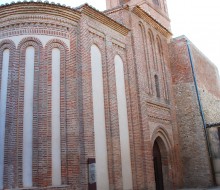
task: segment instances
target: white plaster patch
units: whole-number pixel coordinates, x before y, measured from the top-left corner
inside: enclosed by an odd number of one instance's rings
[[[25,66],[25,74],[24,95],[24,100],[23,131],[23,165],[22,163],[23,171],[23,186],[26,187],[32,187],[32,152],[33,132],[33,96],[34,90],[33,92],[34,86],[34,61],[35,51],[34,47],[30,46],[31,47],[27,47],[26,51]]]
[[[125,91],[124,72],[123,63],[121,58],[117,55],[116,55],[114,60],[115,64],[116,87],[117,91],[117,98],[118,110],[119,124],[121,152],[122,174],[123,186],[123,190],[133,190],[132,179],[131,161],[130,154],[129,131],[128,126],[127,109],[126,96]]]
[[[57,47],[52,50],[52,127],[52,176],[52,184],[53,186],[57,186],[61,185],[61,149],[60,124],[60,51]]]
[[[103,83],[102,68],[102,64],[101,53],[97,46],[93,45],[91,48],[91,56],[92,78],[92,82],[93,104],[93,111],[94,121],[95,141],[95,145],[96,165],[97,189],[100,190],[109,190],[108,166],[107,159],[107,154],[106,133],[105,120],[104,99]]]

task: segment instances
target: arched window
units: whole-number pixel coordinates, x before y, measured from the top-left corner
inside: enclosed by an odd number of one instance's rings
[[[160,98],[160,90],[159,83],[159,79],[157,75],[155,75],[154,78],[155,78],[155,82],[156,94],[157,97]]]

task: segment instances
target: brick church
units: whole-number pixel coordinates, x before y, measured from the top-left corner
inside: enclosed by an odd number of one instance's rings
[[[166,0],[107,0],[107,11],[101,12],[87,4],[74,8],[59,4],[37,1],[14,2],[0,6],[0,189],[22,189],[99,190],[174,190],[182,188],[210,187],[220,184],[220,78],[215,65],[184,36],[173,39],[171,32]]]

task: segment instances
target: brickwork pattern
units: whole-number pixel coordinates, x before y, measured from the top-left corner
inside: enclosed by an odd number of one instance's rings
[[[137,180],[137,185],[138,189],[145,188],[145,186],[151,189],[155,188],[154,187],[154,180],[153,165],[152,161],[148,157],[151,153],[151,147],[153,147],[153,141],[149,141],[151,133],[149,129],[153,127],[151,127],[149,121],[153,121],[155,126],[164,125],[164,117],[161,118],[163,108],[168,110],[173,107],[173,100],[170,101],[165,99],[163,95],[160,99],[156,98],[154,79],[151,73],[156,71],[160,78],[161,94],[165,94],[163,86],[164,82],[166,83],[167,93],[167,98],[172,96],[171,89],[168,89],[168,86],[171,86],[170,73],[169,75],[170,68],[168,62],[168,51],[166,51],[167,45],[167,40],[164,36],[160,34],[149,25],[135,15],[129,14],[126,8],[111,13],[110,16],[115,19],[119,19],[123,23],[127,23],[132,32],[131,40],[133,49],[135,75],[137,95],[138,108],[140,126],[135,127],[134,135],[136,134],[139,140],[135,142],[141,146],[135,148],[136,152],[135,156],[139,159],[144,159],[144,163],[142,165],[138,160],[136,167],[139,167],[137,175],[139,176]],[[177,136],[177,132],[175,120],[175,115],[172,109],[168,117],[172,118],[172,125],[168,120],[168,124],[169,128],[164,129],[169,131],[169,136],[172,136],[172,132]],[[156,39],[161,39],[161,53],[163,53],[163,64],[159,63],[161,61],[158,47],[156,43]],[[175,169],[179,162],[175,155],[175,166],[172,167],[174,173]],[[179,176],[175,176],[176,178],[173,182],[174,187],[175,183],[179,185]],[[167,72],[166,79],[168,81],[163,81],[163,70]],[[151,31],[150,32],[152,39],[152,43],[149,42],[150,38],[147,31]],[[175,145],[175,149],[174,154],[178,153],[178,145]],[[159,114],[157,118],[156,113],[154,107],[158,107],[158,112]],[[170,138],[176,142],[178,142],[178,138]],[[154,118],[149,117],[151,112],[151,114]],[[143,166],[148,169],[143,169]],[[152,47],[154,49],[152,52]],[[149,79],[149,74],[151,76]],[[130,22],[128,21],[130,18]],[[151,50],[151,54],[149,53]],[[163,68],[161,68],[162,64]],[[148,89],[152,88],[152,90]],[[148,106],[153,105],[155,106]]]
[[[13,172],[16,167],[14,164],[16,163],[16,156],[14,156],[14,152],[16,151],[16,140],[17,139],[13,138],[13,133],[14,135],[16,134],[15,121],[16,116],[14,113],[14,109],[16,109],[16,102],[11,101],[16,99],[16,95],[13,90],[16,86],[15,82],[17,77],[14,73],[13,69],[15,65],[14,63],[15,53],[15,44],[10,40],[3,40],[0,45],[1,49],[0,50],[0,58],[1,64],[2,62],[3,57],[3,52],[5,49],[9,49],[10,53],[9,66],[9,76],[10,80],[8,82],[7,106],[6,109],[7,110],[6,115],[6,125],[5,136],[9,138],[5,138],[5,145],[4,166],[4,171],[9,173],[13,173]],[[10,177],[4,176],[4,181],[8,184],[14,184],[15,182],[12,174]],[[0,75],[2,75],[2,64],[0,66]]]
[[[194,187],[204,187],[211,186],[213,183],[212,173],[211,168],[205,136],[204,128],[201,117],[196,93],[195,85],[193,80],[192,69],[190,64],[190,60],[186,42],[186,38],[182,37],[184,38],[174,39],[169,46],[172,75],[174,95],[176,104],[177,123],[178,125],[180,141],[182,165],[183,169],[183,185],[185,188]]]
[[[190,69],[187,64],[183,67],[177,60],[182,60],[181,53],[185,53],[185,49],[178,50],[172,45],[168,46],[168,37],[155,26],[162,27],[157,23],[153,26],[126,7],[111,12],[101,13],[85,5],[77,9],[43,3],[26,2],[0,7],[0,24],[0,63],[2,62],[2,55],[5,48],[10,49],[10,59],[6,127],[4,182],[4,188],[22,188],[22,161],[24,86],[25,51],[27,46],[33,46],[35,50],[34,97],[33,114],[33,189],[62,189],[88,189],[88,158],[95,158],[95,151],[93,117],[91,62],[91,46],[96,45],[100,50],[102,58],[104,89],[104,97],[108,166],[110,189],[123,190],[118,111],[114,62],[114,56],[119,55],[123,61],[124,67],[125,86],[127,105],[133,186],[133,190],[155,189],[155,182],[153,156],[152,152],[155,141],[160,142],[161,150],[165,156],[163,163],[166,171],[166,177],[165,190],[175,189],[182,187],[182,177],[185,183],[207,186],[211,184],[210,174],[204,140],[198,146],[204,134],[200,127],[201,121],[199,115],[190,115],[186,121],[183,117],[184,111],[190,109],[191,113],[198,110],[198,106],[195,102],[195,92],[192,86],[192,77],[189,73]],[[60,100],[61,110],[61,143],[62,187],[51,187],[52,183],[51,152],[51,55],[53,48],[58,48],[61,52],[61,83],[60,90],[61,96]],[[189,167],[184,168],[188,160],[184,154],[195,155],[196,155]],[[37,14],[19,14],[20,9],[25,10],[31,7]],[[158,75],[160,98],[156,96],[155,75]],[[50,39],[43,42],[35,36],[50,36]],[[8,14],[13,7],[18,9],[18,14],[14,15]],[[14,37],[19,37],[23,39],[17,45]],[[188,150],[189,142],[194,143],[193,150]],[[189,95],[185,102],[181,99],[183,95]],[[196,174],[190,171],[186,171],[191,166]],[[186,86],[179,85],[180,82],[187,82]],[[196,128],[189,128],[191,123],[195,124]],[[176,104],[181,105],[180,109],[175,109]],[[206,180],[200,177],[200,173],[205,176]],[[172,49],[170,58],[168,48]],[[202,159],[199,152],[204,152]],[[189,135],[190,140],[185,142]],[[168,22],[167,18],[163,18]]]
[[[77,81],[73,80],[78,77],[73,77],[76,65],[76,56],[72,55],[71,63],[69,49],[64,43],[59,40],[53,40],[49,42],[43,47],[42,43],[36,38],[29,37],[23,39],[16,48],[12,41],[6,40],[1,41],[1,51],[8,47],[10,51],[10,57],[8,95],[6,133],[6,142],[4,178],[4,184],[6,188],[22,187],[22,152],[23,132],[22,128],[23,124],[23,108],[25,55],[26,47],[33,46],[35,49],[34,98],[33,111],[34,109],[33,134],[33,187],[44,187],[51,186],[51,164],[50,125],[51,105],[50,101],[51,81],[51,50],[56,47],[61,50],[61,138],[62,181],[62,184],[68,184],[68,174],[70,171],[71,181],[74,179],[74,184],[80,184],[76,182],[79,176],[76,171],[79,166],[79,159],[73,159],[79,157],[79,153],[76,146],[71,146],[72,143],[77,144],[78,133],[76,134],[72,133],[73,128],[72,123],[68,125],[67,121],[78,117],[75,110],[70,112],[68,108],[73,106],[76,107],[76,87]],[[28,19],[29,24],[22,24],[14,26],[16,31],[9,26],[1,27],[1,38],[10,37],[16,35],[54,35],[54,38],[59,37],[68,37],[75,33],[73,28],[69,33],[68,31],[72,26],[67,24],[67,20],[65,26],[69,28],[64,33],[60,32],[64,27],[59,28],[55,31],[56,22],[52,22],[57,17],[49,18],[46,15],[41,17],[37,15],[35,20],[41,21],[37,18],[45,18],[46,25],[42,23],[37,24],[33,22],[34,17],[27,16],[22,19]],[[72,52],[76,52],[76,35],[70,38]],[[76,152],[74,153],[74,157],[71,156],[71,152]],[[68,143],[67,139],[71,139],[71,143]],[[68,171],[67,168],[75,167]],[[69,163],[72,167],[66,167]],[[73,130],[78,130],[75,126]],[[19,23],[23,20],[20,18]],[[68,149],[69,145],[72,147]],[[2,52],[1,57],[2,60]]]
[[[220,103],[220,77],[217,69],[215,65],[203,54],[192,44],[191,43],[191,47],[193,54],[193,58],[195,65],[196,76],[198,83],[199,89],[199,93],[201,98],[202,106],[204,111],[206,122],[207,124],[218,123],[220,122],[219,113],[220,115],[220,109],[219,111]]]

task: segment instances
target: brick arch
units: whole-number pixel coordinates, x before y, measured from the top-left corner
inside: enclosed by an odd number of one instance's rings
[[[138,25],[140,26],[144,33],[144,36],[146,34],[146,30],[144,25],[142,21],[139,21]]]
[[[146,29],[143,23],[144,22],[139,21],[138,25],[140,29],[141,34],[143,39],[142,38],[143,42],[143,43],[146,47],[147,43],[146,45],[147,41],[146,43],[146,36],[147,38],[146,33]],[[146,52],[147,53],[148,55],[148,52]],[[145,50],[147,51],[147,49]],[[146,59],[146,61],[147,61],[147,60]]]
[[[152,84],[151,74],[150,59],[149,50],[147,46],[151,45],[150,44],[147,39],[146,30],[144,24],[140,21],[139,20],[139,24],[141,39],[142,41],[141,42],[143,47],[141,48],[143,52],[144,56],[144,63],[145,61],[143,68],[145,71],[147,78],[147,80],[148,94],[152,94],[153,93]]]
[[[158,34],[156,37],[156,41],[158,48],[160,54],[163,55],[163,50],[162,52],[163,49],[160,36]]]
[[[13,61],[15,57],[14,54],[15,56],[15,50],[16,48],[14,42],[11,40],[2,40],[4,41],[0,42],[0,78],[1,80],[2,69],[2,65],[3,53],[5,49],[9,49],[10,56],[9,59],[9,77],[13,69]],[[0,83],[0,87],[1,89],[1,85]],[[10,77],[9,78],[10,80]]]
[[[13,96],[13,90],[15,86],[13,80],[14,79],[13,75],[14,71],[15,53],[16,47],[13,41],[8,39],[0,42],[0,79],[1,81],[2,73],[2,68],[3,54],[4,50],[8,49],[10,57],[9,58],[8,80],[7,89],[7,93],[6,114],[6,120],[5,127],[6,125],[5,132],[5,141],[4,147],[5,145],[4,154],[4,160],[8,160],[4,164],[4,170],[3,174],[4,188],[8,188],[10,183],[8,177],[11,173],[11,176],[14,180],[15,174],[15,170],[16,166],[15,163],[17,155],[13,154],[16,152],[16,138],[12,141],[10,140],[10,136],[16,134],[15,121],[16,116],[15,115],[13,107],[14,105],[13,99],[12,101],[11,98],[16,96]],[[0,84],[0,90],[1,88],[1,82]],[[12,162],[8,162],[9,159]],[[12,170],[13,167],[13,172]]]
[[[145,46],[147,45],[147,39],[146,39],[148,35],[147,33],[146,35],[146,27],[145,27],[143,22],[141,21],[139,21],[138,25],[140,29],[141,34],[143,37],[142,38],[144,39],[142,39]],[[153,34],[151,30],[149,28],[148,30],[148,34],[150,32],[152,35],[153,37]],[[148,56],[148,52],[146,48],[146,53]]]
[[[124,69],[124,73],[125,77],[124,75],[125,80],[128,80],[128,66],[127,62],[126,57],[127,56],[123,55],[123,52],[115,50],[113,55],[115,60],[116,55],[117,57],[118,55],[121,59],[123,64]],[[127,85],[125,81],[126,91],[126,95],[128,91],[128,83]],[[115,66],[115,62],[113,60],[113,62]]]
[[[107,62],[105,58],[106,52],[105,48],[105,44],[103,44],[99,41],[95,39],[93,39],[91,44],[90,45],[90,51],[93,45],[97,47],[99,50],[101,54],[102,65],[105,66],[106,63],[107,65]],[[104,69],[103,67],[103,71],[104,73]],[[91,59],[91,54],[90,57]],[[90,61],[91,63],[91,60]]]
[[[101,52],[102,60],[103,65],[106,61],[104,57],[105,53],[106,55],[105,39],[103,37],[97,36],[95,36],[90,40],[89,45],[89,52],[90,52],[92,45],[96,45],[100,51]]]
[[[153,51],[155,52],[155,37],[151,29],[148,29],[147,35],[149,39],[150,45],[154,46],[153,47]],[[154,54],[154,56],[155,56],[155,55]]]
[[[40,69],[41,65],[43,62],[43,46],[40,40],[34,37],[28,37],[24,38],[19,42],[16,53],[16,65],[15,67],[18,78],[17,82],[18,86],[15,90],[17,91],[18,100],[18,111],[17,113],[19,117],[17,118],[18,134],[18,140],[17,144],[18,150],[18,176],[17,183],[19,187],[23,187],[22,179],[22,175],[23,171],[22,172],[23,146],[23,117],[24,95],[25,72],[25,65],[26,49],[31,46],[35,49],[34,64],[34,88],[33,111],[33,145],[32,149],[33,153],[32,168],[33,186],[38,186],[38,178],[39,176],[38,171],[39,161],[38,163],[39,157],[38,153],[39,149],[39,138],[38,138],[40,122],[38,118],[39,104],[39,96],[40,82],[39,84],[41,70]]]
[[[14,50],[16,47],[15,48],[15,44],[12,40],[6,39],[8,40],[4,40],[0,42],[0,47],[2,50],[2,47],[8,48],[10,51],[10,49]]]
[[[113,62],[115,68],[115,57],[118,56],[121,58],[123,65],[124,73],[125,87],[126,95],[130,94],[129,93],[129,88],[128,79],[129,81],[128,76],[128,66],[126,58],[123,54],[122,52],[116,50],[114,53],[114,57]]]
[[[162,126],[158,126],[154,131],[151,138],[152,146],[152,150],[156,143],[158,145],[161,153],[162,163],[163,176],[164,188],[166,190],[175,189],[174,186],[174,154],[176,154],[172,151],[174,150],[172,141],[171,141],[168,133],[166,129]],[[153,152],[152,153],[153,155]]]
[[[0,42],[0,79],[1,77],[2,65],[3,53],[5,49],[9,49],[10,54],[9,63],[9,68],[12,69],[13,59],[14,59],[15,51],[16,47],[14,42],[11,40],[2,40],[4,41]],[[1,83],[0,86],[1,88]]]
[[[154,143],[156,139],[156,138],[160,137],[164,142],[166,146],[167,151],[170,150],[171,150],[172,146],[172,141],[171,141],[168,133],[166,129],[162,126],[157,126],[155,130],[154,130],[152,134],[151,139],[152,144],[154,144]]]
[[[158,49],[160,55],[162,59],[164,59],[164,56],[163,58],[164,54],[163,51],[163,47],[161,39],[159,35],[156,35],[156,45]],[[161,60],[163,61],[165,60]]]
[[[66,121],[67,113],[67,96],[68,90],[66,87],[67,83],[66,74],[67,70],[66,65],[70,62],[69,54],[69,50],[66,44],[62,40],[56,39],[52,39],[46,44],[45,49],[45,60],[44,65],[46,69],[45,73],[47,77],[45,85],[46,86],[47,112],[44,114],[47,114],[47,126],[42,126],[42,130],[47,130],[47,134],[45,138],[47,137],[47,142],[44,146],[45,152],[47,152],[47,164],[44,163],[44,157],[41,161],[45,168],[47,168],[47,174],[44,173],[40,181],[47,186],[51,186],[52,182],[52,140],[51,136],[52,132],[51,128],[52,124],[51,118],[52,106],[51,100],[52,94],[52,50],[57,47],[60,51],[61,60],[60,65],[60,100],[61,98],[60,105],[60,122],[61,144],[61,178],[62,184],[67,184],[68,176],[67,167],[66,163],[68,162],[67,149],[67,131],[66,127],[67,125]]]
[[[49,40],[46,45],[45,48],[46,51],[50,50],[52,48],[64,48],[64,49],[66,52],[70,50],[69,49],[65,42],[61,41],[63,40],[57,39],[51,39],[53,40]]]
[[[23,38],[19,43],[17,49],[19,50],[23,48],[27,48],[25,47],[30,46],[36,47],[39,46],[40,49],[44,49],[43,48],[42,42],[37,38],[33,37],[25,37],[27,38]]]
[[[106,45],[102,45],[98,40],[94,39],[93,39],[91,44],[90,45],[90,51],[91,49],[91,48],[93,45],[97,47],[99,50],[101,54],[102,62],[104,61],[103,54],[104,56],[105,51],[103,47],[104,46]]]
[[[151,29],[148,29],[148,33],[147,31],[149,37],[151,38],[150,41],[151,39],[153,44],[154,42],[154,37],[153,33]]]
[[[123,54],[122,52],[116,50],[114,53],[114,58],[117,56],[119,56],[121,59],[123,63],[124,67],[125,67],[126,62],[126,58]]]

